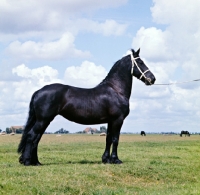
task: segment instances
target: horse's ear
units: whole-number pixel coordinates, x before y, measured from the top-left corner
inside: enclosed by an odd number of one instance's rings
[[[139,57],[140,49],[141,48],[139,48],[136,53]]]

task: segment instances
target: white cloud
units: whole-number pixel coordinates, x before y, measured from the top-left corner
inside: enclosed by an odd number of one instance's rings
[[[153,0],[154,4],[155,5],[151,8],[152,14],[154,21],[160,24],[167,24],[171,26],[173,26],[173,28],[177,28],[177,30],[180,26],[182,28],[178,30],[190,31],[190,32],[198,30],[198,26],[200,25],[200,17],[198,13],[199,13],[200,2],[195,0],[191,0],[188,4],[188,0],[179,0],[175,1],[169,0],[171,1],[159,0]]]
[[[142,47],[142,52],[145,57],[150,60],[157,61],[162,61],[172,59],[174,58],[174,55],[169,46],[169,42],[171,34],[167,31],[163,31],[154,27],[149,28],[145,29],[144,27],[141,27],[138,31],[136,35],[133,40],[132,46],[138,48]]]
[[[41,1],[37,0],[36,1],[32,0],[28,1],[21,0],[16,2],[7,0],[2,0],[0,3],[0,18],[3,18],[3,20],[0,20],[0,31],[6,33],[6,34],[11,33],[18,33],[22,31],[44,31],[58,30],[65,29],[66,24],[71,16],[75,18],[83,14],[99,9],[112,7],[116,7],[120,5],[125,4],[128,0],[118,0],[114,1],[108,0],[103,0],[96,3],[95,1],[87,0],[70,0],[66,1],[60,0],[55,2],[51,0],[49,1],[45,0]]]
[[[34,80],[38,82],[43,82],[44,85],[46,81],[48,83],[53,81],[57,81],[58,71],[52,68],[53,67],[46,66],[33,69],[29,69],[28,67],[23,64],[22,64],[18,66],[17,67],[12,69],[12,73],[15,74],[19,75],[18,76],[26,79],[30,79]]]
[[[46,59],[51,60],[64,59],[67,57],[89,57],[91,53],[87,52],[82,52],[81,50],[77,50],[75,47],[74,42],[74,38],[72,34],[68,33],[65,33],[59,40],[50,42],[39,42],[29,41],[22,43],[18,41],[15,41],[10,44],[7,49],[7,52],[12,55],[26,59]]]
[[[116,22],[117,21],[111,20],[106,20],[104,24],[100,24],[99,29],[97,25],[97,27],[101,33],[102,30],[102,34],[107,36],[114,35],[121,35],[125,32],[127,25],[125,24],[121,24],[121,25]]]
[[[128,26],[128,24],[121,24],[112,19],[108,19],[103,22],[100,22],[87,19],[76,19],[78,20],[73,20],[69,21],[69,25],[72,32],[73,31],[76,35],[79,31],[82,32],[91,32],[104,35],[105,36],[113,36],[111,35],[118,36],[122,35],[125,33]]]
[[[16,81],[12,83],[12,88],[14,89],[10,89],[14,91],[12,93],[13,95],[13,99],[15,99],[15,101],[22,101],[26,102],[29,101],[30,98],[34,91],[35,91],[48,84],[61,82],[61,80],[57,78],[58,76],[58,71],[48,66],[41,67],[33,69],[28,68],[26,65],[22,64],[18,66],[14,68],[13,67],[12,73],[15,74],[21,78],[21,80],[20,81]]]
[[[88,61],[84,61],[80,66],[72,66],[67,68],[65,72],[65,83],[71,85],[79,87],[93,87],[100,83],[106,76],[107,74],[107,70],[106,72],[105,68],[100,65],[98,66],[93,63]]]

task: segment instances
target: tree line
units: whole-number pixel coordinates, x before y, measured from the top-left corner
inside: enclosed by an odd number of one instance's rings
[[[62,128],[58,130],[53,133],[54,134],[66,134],[70,133],[69,131],[64,129],[65,128]],[[100,128],[101,129],[94,132],[91,131],[91,133],[106,133],[107,131],[106,127],[105,126],[101,126]],[[0,133],[5,132],[5,133],[9,134],[14,132],[13,131],[11,128],[7,127],[5,131],[4,131],[1,129],[0,128]],[[14,133],[19,134],[23,134],[23,129],[21,128],[17,129],[16,128]],[[79,131],[75,133],[81,134],[82,133],[86,133],[83,131]]]

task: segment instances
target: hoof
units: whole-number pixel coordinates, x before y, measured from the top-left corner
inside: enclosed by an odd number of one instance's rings
[[[102,158],[102,163],[106,164],[110,164],[111,163],[109,158],[104,158],[103,160]]]
[[[110,156],[102,156],[102,163],[106,164],[110,164],[111,163],[110,160]]]
[[[110,162],[113,164],[122,164],[123,162],[117,158],[110,158]]]

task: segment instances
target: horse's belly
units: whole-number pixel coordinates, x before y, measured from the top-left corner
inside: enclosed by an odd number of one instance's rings
[[[90,116],[84,117],[86,116],[76,116],[62,115],[62,116],[68,120],[69,120],[76,123],[87,125],[98,124],[107,123],[107,118],[103,117],[95,118],[97,117]]]
[[[59,114],[61,115],[65,118],[76,123],[88,125],[97,124],[107,123],[107,119],[108,119],[107,115],[104,111],[100,110],[95,112],[94,110],[90,111],[91,110],[77,109],[73,110],[67,109],[67,110]]]

